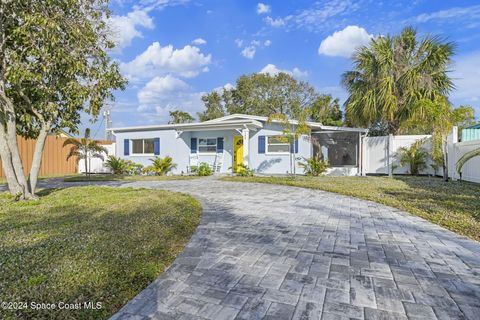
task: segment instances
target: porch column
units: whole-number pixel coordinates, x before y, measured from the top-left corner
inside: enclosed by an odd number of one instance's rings
[[[248,128],[244,128],[243,130],[242,128],[243,146],[243,162],[245,166],[249,166],[249,130]]]

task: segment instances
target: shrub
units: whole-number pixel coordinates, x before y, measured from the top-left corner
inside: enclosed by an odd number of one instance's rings
[[[243,164],[239,164],[237,165],[238,169],[236,173],[239,176],[253,176],[254,174],[254,170]]]
[[[106,161],[105,162],[105,167],[109,169],[113,174],[125,174],[128,170],[128,168],[127,161],[121,158],[110,155]]]
[[[143,165],[141,164],[136,163],[130,160],[126,160],[127,169],[126,172],[129,175],[138,175],[142,174],[143,170]]]
[[[305,162],[300,162],[298,165],[304,169],[305,174],[312,176],[318,176],[326,172],[326,171],[329,166],[328,162],[325,160],[321,159],[320,155],[316,155],[307,159],[308,158],[303,158]]]
[[[213,174],[213,170],[212,169],[208,163],[203,162],[198,166],[192,166],[191,169],[192,172],[199,176],[209,176]]]
[[[177,167],[177,164],[173,163],[173,159],[169,156],[163,157],[165,158],[156,157],[149,160],[153,163],[152,164],[151,166],[145,168],[144,171],[148,173],[153,173],[156,175],[161,176],[165,175],[170,172],[175,168]]]
[[[421,146],[425,143],[425,139],[415,141],[410,147],[403,147],[398,149],[397,154],[401,165],[404,166],[408,164],[410,168],[410,174],[414,175],[418,175],[420,171],[426,168],[427,166],[428,152]]]

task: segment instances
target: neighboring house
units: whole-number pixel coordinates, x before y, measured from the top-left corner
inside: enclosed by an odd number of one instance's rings
[[[360,174],[362,165],[361,160],[362,138],[366,133],[367,129],[324,126],[319,123],[307,122],[311,129],[311,135],[302,137],[291,146],[277,138],[283,134],[283,129],[280,123],[276,122],[269,123],[267,117],[235,114],[204,122],[183,124],[172,124],[117,128],[110,129],[116,138],[116,155],[144,165],[150,165],[150,159],[156,156],[162,157],[171,156],[177,167],[173,173],[188,173],[192,167],[204,162],[212,166],[216,172],[229,173],[236,169],[237,164],[243,163],[259,174],[283,174],[288,173],[290,166],[290,149],[294,147],[296,158],[309,158],[319,153],[330,162],[330,173],[345,175],[353,175]],[[302,169],[297,164],[296,173],[303,173]],[[297,121],[291,121],[292,125],[296,125]]]
[[[480,124],[476,124],[469,127],[467,127],[462,130],[461,141],[464,142],[476,140],[480,140]]]

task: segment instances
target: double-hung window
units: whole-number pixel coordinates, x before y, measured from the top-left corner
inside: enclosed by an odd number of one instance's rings
[[[150,155],[154,154],[154,140],[153,138],[151,139],[132,139],[132,154],[136,154],[140,155],[145,154]]]
[[[276,153],[289,153],[290,151],[290,144],[288,140],[285,136],[279,135],[275,135],[277,136],[268,136],[267,139],[267,153],[273,154]]]
[[[216,153],[217,149],[217,139],[215,138],[199,138],[198,141],[198,151],[200,154],[205,153]]]

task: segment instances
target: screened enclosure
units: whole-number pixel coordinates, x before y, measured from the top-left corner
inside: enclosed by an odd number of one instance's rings
[[[328,160],[330,166],[334,167],[351,166],[358,166],[359,132],[335,132],[329,131],[327,132],[318,132],[312,133],[313,155],[320,155],[321,159]]]

